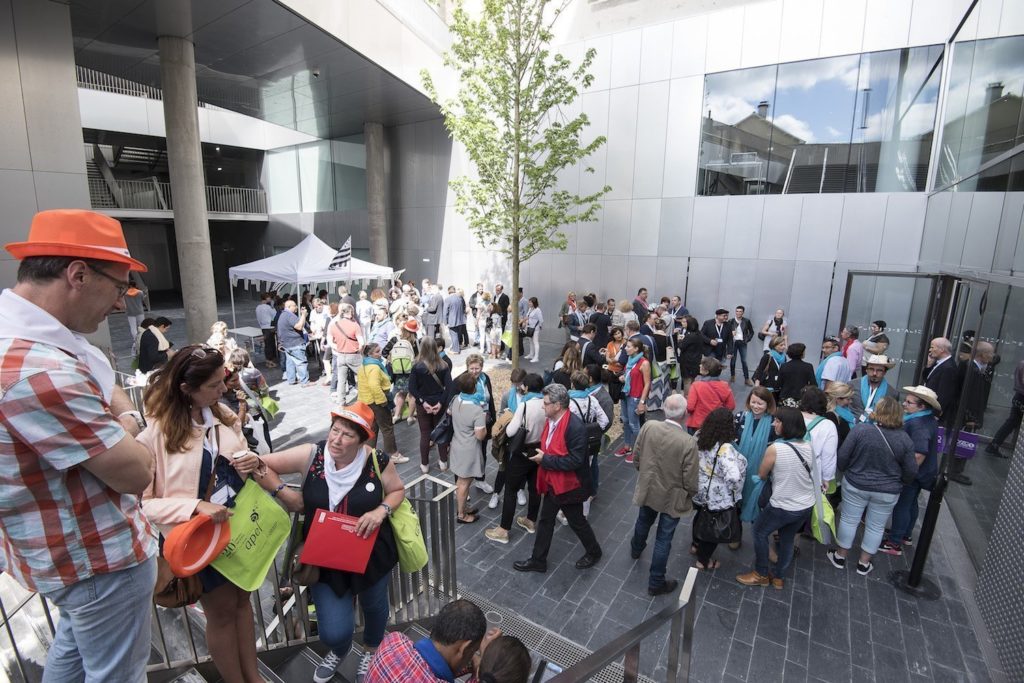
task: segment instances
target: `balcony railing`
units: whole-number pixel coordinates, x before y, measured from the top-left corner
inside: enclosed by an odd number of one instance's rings
[[[134,96],[158,101],[162,101],[162,90],[158,88],[101,72],[81,66],[76,66],[78,87],[93,90]],[[199,107],[223,111],[229,110],[199,100],[197,103]]]
[[[96,209],[111,209],[173,211],[174,207],[170,183],[153,180],[128,181],[124,180],[114,181],[113,186],[102,178],[89,178],[91,206]],[[217,186],[205,186],[207,211],[211,213],[267,214],[266,193],[258,189]]]

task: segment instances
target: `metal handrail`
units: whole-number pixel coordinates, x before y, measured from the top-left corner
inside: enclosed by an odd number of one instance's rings
[[[671,621],[666,679],[667,683],[676,683],[689,680],[692,649],[692,640],[696,605],[692,595],[698,573],[696,568],[691,567],[687,574],[677,602],[666,607],[661,611],[598,649],[573,666],[550,679],[549,683],[576,683],[589,680],[600,673],[610,664],[624,656],[623,683],[634,683],[638,680],[640,648],[643,640],[657,631],[667,622]]]
[[[92,208],[101,209],[119,209],[163,211],[174,209],[173,198],[170,183],[155,180],[115,180],[118,193],[113,193],[105,180],[100,178],[89,178],[90,199]],[[266,192],[262,189],[219,186],[205,186],[207,211],[213,213],[267,214]]]

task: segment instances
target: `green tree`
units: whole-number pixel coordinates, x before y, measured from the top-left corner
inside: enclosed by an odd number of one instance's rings
[[[462,0],[457,0],[451,19],[452,47],[444,56],[444,63],[457,76],[458,92],[454,97],[443,101],[429,72],[422,71],[426,91],[440,107],[450,136],[465,147],[477,173],[451,180],[458,211],[466,217],[470,229],[483,247],[496,249],[509,258],[512,274],[510,317],[515,331],[519,323],[517,300],[521,265],[541,251],[567,247],[562,225],[595,221],[600,199],[611,187],[583,196],[557,187],[559,171],[583,162],[606,141],[602,135],[585,144],[580,140],[589,121],[585,113],[569,118],[562,109],[571,105],[594,78],[588,73],[596,52],[590,48],[577,66],[550,50],[553,25],[570,0],[483,0],[481,11],[470,14]],[[518,366],[519,350],[518,335],[513,334],[513,366]]]

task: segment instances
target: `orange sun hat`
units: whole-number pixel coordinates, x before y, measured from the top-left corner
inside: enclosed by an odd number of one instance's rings
[[[189,520],[176,526],[164,539],[163,554],[173,574],[178,577],[186,577],[194,575],[210,564],[224,549],[230,541],[231,531],[228,522],[215,523],[209,515],[199,514]]]
[[[57,209],[38,212],[33,218],[27,241],[7,243],[4,248],[18,260],[35,256],[60,256],[86,258],[128,264],[131,271],[147,272],[146,265],[131,257],[120,222],[108,216],[91,211],[75,209]]]
[[[365,431],[367,435],[367,440],[373,440],[376,434],[375,425],[375,419],[372,410],[365,402],[357,401],[349,405],[337,407],[330,412],[333,417],[339,417],[349,421],[355,424]]]

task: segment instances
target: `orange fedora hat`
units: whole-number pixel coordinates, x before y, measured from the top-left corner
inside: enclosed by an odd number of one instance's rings
[[[215,523],[209,515],[199,514],[188,521],[177,525],[164,539],[163,554],[173,574],[179,577],[192,576],[207,566],[224,550],[231,538],[231,531],[228,522]]]
[[[365,402],[357,401],[349,405],[337,407],[331,411],[331,416],[345,419],[355,424],[365,431],[367,435],[367,440],[371,440],[376,436],[375,419],[372,410]]]
[[[4,246],[18,260],[34,256],[62,256],[86,258],[128,264],[131,271],[147,272],[147,266],[130,256],[120,222],[112,218],[92,211],[74,209],[58,209],[38,212],[33,218],[27,241],[10,243]]]

